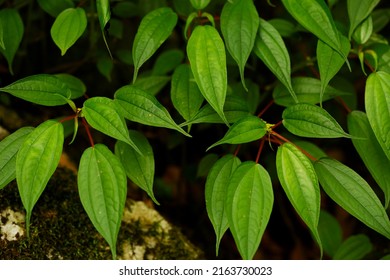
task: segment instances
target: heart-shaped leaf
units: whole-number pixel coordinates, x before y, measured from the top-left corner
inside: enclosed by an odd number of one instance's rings
[[[127,187],[127,181],[126,174],[120,161],[104,144],[98,144],[89,148],[84,151],[80,160],[78,175],[78,188],[81,202],[88,216],[97,230],[104,238],[110,246],[113,258],[116,259],[116,244],[126,199]]]
[[[235,156],[231,154],[228,154],[219,159],[210,170],[206,180],[205,189],[205,197],[207,213],[216,234],[216,255],[218,255],[219,245],[222,238],[228,227],[228,219],[226,213],[226,205],[225,203],[227,191],[227,186],[230,182],[230,178],[235,169],[240,165],[241,161]]]

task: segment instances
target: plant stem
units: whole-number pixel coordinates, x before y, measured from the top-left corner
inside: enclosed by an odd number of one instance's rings
[[[262,151],[264,146],[265,139],[264,136],[261,140],[260,144],[256,158],[256,161],[254,162],[258,163],[260,158],[260,155]]]

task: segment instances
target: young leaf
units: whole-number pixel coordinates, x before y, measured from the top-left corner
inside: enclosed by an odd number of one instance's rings
[[[50,32],[52,38],[56,45],[60,48],[62,57],[66,52],[81,36],[84,32],[87,26],[87,19],[86,14],[84,9],[80,8],[70,8],[61,12],[57,17],[53,24]]]
[[[197,26],[192,33],[187,45],[187,54],[195,80],[203,96],[211,106],[218,114],[224,122],[228,125],[223,109],[226,97],[227,89],[227,73],[225,48],[224,44],[217,30],[211,26],[207,25],[205,26]]]
[[[5,8],[0,10],[0,24],[2,32],[2,46],[0,47],[0,51],[4,56],[8,63],[10,72],[13,76],[13,70],[12,65],[14,57],[18,49],[24,33],[24,27],[23,22],[20,16],[18,10],[9,8]]]
[[[30,220],[33,208],[46,186],[50,178],[56,169],[59,162],[63,147],[64,137],[64,133],[62,124],[53,120],[47,120],[34,129],[25,139],[17,154],[16,161],[16,179],[21,199],[26,212],[26,223],[27,235],[29,235]]]
[[[16,155],[28,134],[32,132],[34,128],[30,127],[24,127],[19,129],[5,138],[0,142],[0,189],[4,188],[7,184],[16,178]]]
[[[329,197],[342,207],[344,209],[359,220],[374,230],[390,239],[390,221],[380,201],[374,192],[365,180],[353,170],[339,162],[333,159],[327,158],[325,157],[315,162],[314,166],[321,185]]]
[[[190,0],[191,4],[195,9],[200,10],[204,9],[210,2],[212,0]]]
[[[219,245],[222,238],[228,227],[228,221],[226,213],[227,209],[225,203],[227,191],[227,186],[230,182],[230,178],[235,169],[240,165],[241,161],[235,156],[231,154],[228,154],[218,160],[211,169],[207,177],[205,187],[205,193],[206,209],[210,220],[213,226],[216,236],[216,255],[218,255]]]
[[[323,138],[332,138],[345,137],[350,138],[350,135],[346,133],[332,116],[325,110],[318,106],[304,103],[300,103],[292,106],[288,107],[284,110],[282,115],[283,119],[283,124],[288,131],[296,135],[304,137]]]
[[[176,130],[185,135],[190,137],[181,127],[176,124],[164,106],[162,106],[154,96],[134,86],[123,86],[115,92],[115,97],[114,101],[118,108],[126,119],[136,122],[152,126],[164,127]]]
[[[240,119],[231,126],[222,139],[218,141],[212,145],[206,150],[208,150],[218,145],[225,144],[238,144],[251,142],[257,140],[261,138],[266,134],[267,130],[266,123],[261,119],[255,116],[248,116]]]
[[[139,27],[134,40],[132,51],[135,69],[134,70],[133,83],[136,81],[137,75],[140,68],[156,51],[162,44],[170,35],[177,22],[178,18],[177,14],[173,12],[172,8],[164,7],[155,10],[147,14],[142,20]]]
[[[359,235],[354,235],[350,237],[342,243],[338,249],[333,257],[334,260],[361,260],[369,253],[373,250],[373,245],[370,240],[366,235],[362,234],[357,234]]]
[[[286,143],[278,147],[276,159],[277,174],[280,182],[289,200],[299,215],[311,231],[321,250],[321,256],[322,254],[322,243],[317,229],[320,212],[320,190],[317,176],[310,160],[295,146],[289,143]]]
[[[292,86],[299,102],[300,103],[318,104],[321,100],[321,96],[318,94],[321,90],[323,82],[318,79],[309,77],[295,77],[291,79],[292,83]],[[294,100],[289,92],[283,84],[279,83],[274,89],[273,93],[273,97],[276,104],[287,107],[295,104]],[[334,88],[327,85],[322,97],[322,101],[330,100],[337,96],[346,96],[351,94]]]
[[[53,75],[43,74],[38,74],[21,79],[7,86],[0,88],[0,92],[1,90],[21,99],[37,104],[47,106],[54,106],[67,104],[71,96],[71,92],[67,85],[59,79]]]
[[[339,37],[339,33],[334,22],[329,8],[324,1],[320,0],[312,1],[314,0],[302,0],[298,1],[294,0],[282,0],[283,4],[289,13],[306,29],[312,33],[327,44],[341,55],[345,61],[346,59],[341,50],[341,45]]]
[[[155,165],[154,157],[152,148],[147,139],[143,134],[139,132],[134,130],[130,130],[129,133],[130,137],[134,142],[139,149],[141,151],[142,155],[135,151],[131,146],[124,142],[118,141],[115,145],[115,153],[122,163],[122,164],[129,179],[135,184],[145,191],[158,206],[159,204],[154,195],[153,190],[154,177]]]
[[[116,259],[116,243],[126,198],[127,188],[127,183],[126,174],[120,161],[104,144],[98,144],[89,148],[84,151],[80,160],[78,175],[78,186],[80,198],[83,206],[94,226],[97,230],[104,238],[108,243],[111,249],[113,259]]]
[[[60,0],[62,1],[54,0],[38,0],[38,3],[41,8],[46,12],[51,15],[51,16],[56,17],[64,10],[68,8],[73,8],[74,6],[74,2],[73,4],[72,0]]]
[[[105,97],[93,97],[85,101],[82,110],[82,114],[85,118],[89,125],[90,125],[95,129],[101,132],[118,140],[125,142],[135,149],[139,154],[142,154],[137,146],[129,136],[129,133],[126,124],[125,120],[122,115],[119,114],[113,100]]]
[[[54,76],[61,80],[64,84],[66,84],[69,89],[71,93],[70,99],[76,99],[82,96],[86,93],[86,87],[84,83],[78,78],[72,75],[65,73],[61,73],[59,74],[55,74]]]
[[[384,193],[385,197],[385,208],[388,208],[390,199],[390,172],[388,172],[390,167],[390,161],[386,156],[376,138],[365,113],[358,111],[352,111],[348,116],[348,128],[351,135],[356,136],[356,138],[352,138],[353,144],[363,161],[365,165]]]
[[[378,71],[378,72],[370,74],[368,78],[366,83],[365,96],[365,106],[368,119],[376,137],[378,141],[386,155],[389,160],[390,158],[390,74],[382,71]]]
[[[152,75],[156,76],[168,74],[181,64],[184,58],[184,54],[182,50],[178,49],[173,49],[164,52],[157,58],[152,70]]]
[[[239,1],[231,2],[227,1],[224,6],[220,17],[221,29],[227,49],[231,55],[238,64],[242,83],[245,89],[247,90],[244,78],[244,71],[246,63],[253,48],[259,24],[259,17],[255,5],[253,4],[253,0],[237,0]]]
[[[96,0],[97,12],[101,29],[103,37],[104,42],[110,55],[110,57],[112,57],[107,41],[105,36],[106,28],[107,25],[111,18],[110,4],[110,0]]]
[[[196,83],[194,82],[192,73],[189,64],[182,64],[176,68],[173,74],[171,84],[171,99],[174,107],[186,121],[192,119],[199,110],[204,100],[204,99]]]
[[[370,38],[373,32],[373,23],[372,18],[373,17],[369,16],[360,24],[358,26],[355,30],[352,37],[353,37],[353,39],[357,44],[362,45],[366,43]]]
[[[337,52],[327,44],[322,41],[323,40],[318,40],[317,47],[317,60],[321,79],[320,100],[321,105],[322,101],[326,100],[326,96],[324,96],[327,87],[330,81],[338,72],[341,68],[345,61],[345,59]],[[344,36],[343,37],[340,33],[341,51],[346,58],[351,48],[349,40]]]
[[[369,16],[375,7],[380,1],[381,0],[362,0],[358,1],[352,0],[347,0],[347,6],[348,14],[350,22],[350,26],[348,34],[349,39],[351,39],[351,37],[355,30],[358,25]]]
[[[230,178],[225,206],[227,211],[228,222],[236,244],[242,258],[247,260],[252,259],[258,248],[262,237],[269,220],[273,205],[274,198],[271,179],[268,173],[261,165],[254,162],[244,162],[237,167]]]
[[[264,63],[278,79],[288,90],[296,103],[298,102],[296,95],[293,88],[291,84],[291,66],[289,54],[287,49],[284,43],[282,38],[278,32],[271,24],[261,18],[257,37],[255,42],[254,51],[255,53]]]
[[[329,256],[333,257],[340,246],[342,242],[342,230],[340,225],[336,218],[324,210],[320,210],[320,216],[318,226],[318,231],[323,247],[324,252]]]

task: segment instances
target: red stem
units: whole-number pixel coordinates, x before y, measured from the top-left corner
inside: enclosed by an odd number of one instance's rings
[[[260,144],[256,158],[256,163],[260,162],[259,161],[260,155],[263,149],[265,140],[266,139],[262,138]]]
[[[88,123],[86,122],[84,118],[82,118],[83,126],[85,127],[90,143],[92,147],[94,147],[94,143],[89,127]]]
[[[274,100],[271,100],[265,107],[258,115],[259,119],[274,103]]]
[[[290,141],[284,137],[277,133],[273,131],[271,132],[274,137],[278,138],[283,141],[291,144],[295,146],[303,153],[313,161],[314,161],[318,160],[306,151],[300,147]]]

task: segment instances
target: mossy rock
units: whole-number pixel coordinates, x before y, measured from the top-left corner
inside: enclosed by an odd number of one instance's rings
[[[76,176],[70,170],[59,168],[55,173],[33,210],[30,231],[30,240],[27,239],[24,229],[24,212],[15,181],[0,191],[0,259],[9,259],[13,260],[22,259],[67,259],[78,260],[83,259],[96,260],[106,260],[111,259],[111,253],[108,245],[92,225],[81,204],[78,194],[76,183]],[[181,233],[179,229],[171,225],[154,210],[148,207],[142,202],[134,202],[128,198],[117,243],[119,259],[199,259],[203,256],[202,252],[188,241]]]

